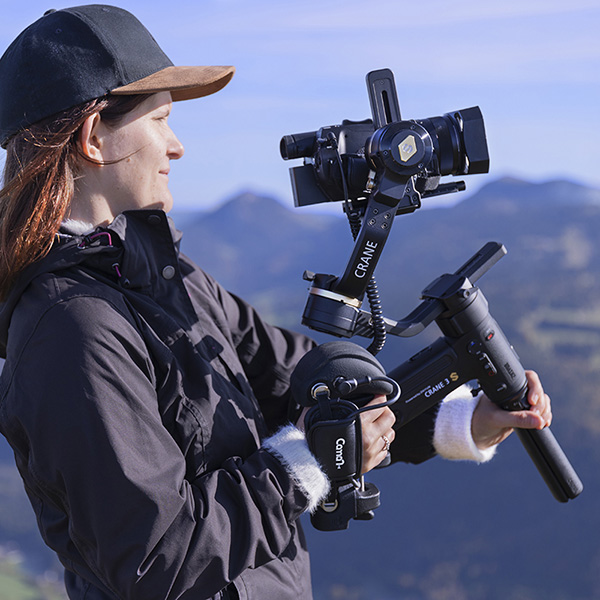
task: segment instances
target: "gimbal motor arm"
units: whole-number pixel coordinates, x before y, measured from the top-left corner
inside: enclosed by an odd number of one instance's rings
[[[360,216],[361,223],[355,234],[355,244],[346,268],[341,276],[307,273],[305,278],[313,281],[302,322],[313,329],[341,337],[350,337],[354,334],[360,314],[360,308],[396,216],[413,212],[420,207],[422,197],[464,190],[464,181],[439,185],[440,177],[446,175],[462,175],[487,172],[489,165],[486,137],[480,108],[474,107],[422,120],[402,120],[393,73],[388,68],[367,73],[367,86],[373,121],[356,123],[345,121],[343,125],[321,128],[318,132],[286,136],[281,140],[282,156],[287,159],[305,157],[309,162],[303,166],[291,169],[295,201],[300,205],[324,200],[345,200],[345,210],[350,220],[353,213]],[[355,180],[353,173],[364,170],[349,167],[362,162],[369,175],[362,185],[348,185]],[[341,182],[331,188],[331,179]]]

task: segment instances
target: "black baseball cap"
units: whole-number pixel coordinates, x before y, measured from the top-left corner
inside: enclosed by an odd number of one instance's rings
[[[137,18],[127,11],[113,6],[95,4],[57,10],[49,10],[16,38],[0,59],[0,146],[5,147],[10,137],[19,131],[43,119],[80,104],[108,94],[147,94],[163,91],[170,91],[175,102],[204,96],[220,91],[231,79],[235,70],[233,66],[174,66],[148,31]]]

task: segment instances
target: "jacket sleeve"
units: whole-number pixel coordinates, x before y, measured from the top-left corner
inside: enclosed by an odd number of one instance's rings
[[[473,413],[479,401],[481,394],[474,396],[468,386],[464,385],[455,390],[438,403],[402,427],[397,428],[396,437],[391,446],[392,460],[418,464],[437,455],[449,460],[465,460],[481,463],[490,461],[496,453],[497,445],[481,451],[474,442],[471,431],[471,424]]]
[[[230,333],[232,345],[235,347],[246,376],[258,401],[270,432],[288,421],[290,404],[293,400],[290,391],[290,377],[298,361],[317,344],[307,336],[293,331],[273,326],[263,320],[256,310],[241,298],[227,291],[217,282],[208,275],[204,274],[226,320],[226,327]]]
[[[42,317],[14,369],[10,392],[17,425],[21,456],[27,466],[28,488],[46,541],[52,548],[64,547],[66,531],[81,556],[97,578],[119,598],[151,600],[179,597],[185,590],[196,590],[198,599],[211,596],[246,569],[260,566],[285,552],[292,539],[295,521],[311,502],[302,486],[291,477],[281,458],[285,447],[299,438],[275,441],[269,448],[260,448],[244,461],[231,457],[218,469],[187,481],[184,455],[161,422],[156,396],[154,376],[145,343],[128,319],[102,298],[73,298],[54,306]]]

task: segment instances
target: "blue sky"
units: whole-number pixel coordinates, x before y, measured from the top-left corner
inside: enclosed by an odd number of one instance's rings
[[[502,175],[514,175],[536,181],[563,177],[600,188],[599,147],[600,133],[600,4],[599,0],[505,0],[501,2],[477,0],[430,0],[426,3],[395,0],[308,0],[301,3],[269,0],[123,0],[117,4],[133,12],[146,25],[175,64],[234,64],[238,73],[227,88],[213,97],[177,104],[170,122],[186,148],[185,157],[172,166],[171,186],[178,208],[209,208],[243,189],[274,195],[291,206],[288,164],[279,157],[279,139],[285,134],[313,130],[348,119],[362,119],[371,116],[363,77],[370,70],[388,67],[394,71],[403,118],[424,118],[479,104],[484,114],[491,157],[491,173],[466,178],[470,191]],[[20,2],[1,0],[0,45],[3,50],[20,31],[49,8],[66,6],[49,0]]]

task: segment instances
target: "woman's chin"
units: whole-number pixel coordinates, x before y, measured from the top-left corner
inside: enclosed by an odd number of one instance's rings
[[[167,197],[169,198],[164,198],[153,203],[143,206],[143,209],[148,210],[161,210],[167,213],[171,211],[173,207],[173,200],[171,196]]]

